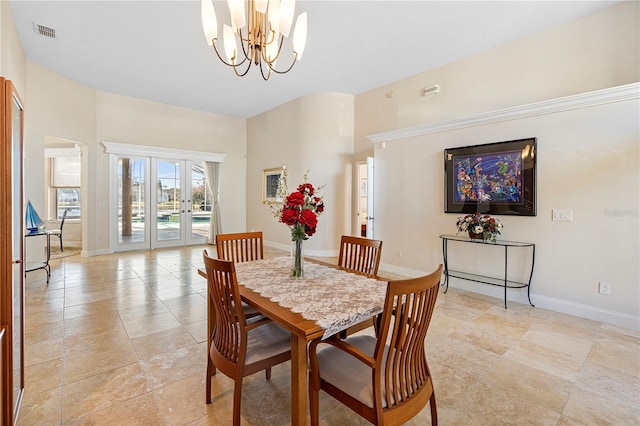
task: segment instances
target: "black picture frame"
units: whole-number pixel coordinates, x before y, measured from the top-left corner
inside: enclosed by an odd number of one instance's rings
[[[449,213],[465,214],[478,212],[482,214],[536,216],[536,170],[537,138],[530,138],[461,147],[444,149],[444,212]]]

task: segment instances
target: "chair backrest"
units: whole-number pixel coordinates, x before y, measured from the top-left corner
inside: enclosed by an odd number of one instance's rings
[[[263,259],[263,238],[261,230],[253,232],[238,233],[224,234],[216,234],[216,246],[218,259],[236,262],[237,263],[256,260]]]
[[[210,300],[213,306],[213,312],[209,315],[215,315],[215,319],[211,338],[210,355],[214,364],[225,374],[231,377],[244,365],[247,341],[246,324],[242,303],[233,303],[234,300],[241,300],[238,288],[236,275],[233,261],[220,260],[209,257],[205,249],[203,253],[204,264],[207,274],[208,292]]]
[[[374,397],[376,401],[382,401],[386,403],[385,415],[395,408],[402,408],[409,399],[419,398],[419,394],[425,395],[423,391],[431,392],[430,374],[425,353],[425,339],[437,297],[443,268],[440,264],[438,269],[429,275],[417,278],[388,282],[384,309],[374,354],[376,371],[385,373],[379,380],[374,381],[379,387],[374,387]],[[410,416],[415,414],[405,413],[406,409],[398,411]],[[383,404],[377,404],[381,414]]]
[[[363,273],[371,275],[377,275],[381,256],[382,241],[343,235],[341,239],[338,265],[350,271]]]
[[[63,215],[61,221],[59,230],[60,228],[61,232],[64,225],[67,215],[70,210],[69,208],[66,208],[63,213]]]

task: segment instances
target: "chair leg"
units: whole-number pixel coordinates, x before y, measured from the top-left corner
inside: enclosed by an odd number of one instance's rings
[[[271,379],[271,367],[269,367],[265,369],[265,376],[267,381],[270,381]]]
[[[63,246],[62,235],[60,235],[60,249],[62,253],[63,251]]]
[[[206,371],[206,404],[210,404],[211,402],[211,380],[213,376],[214,374],[215,376],[215,368],[212,363],[210,358],[208,356],[208,359]]]
[[[310,422],[311,426],[319,426],[319,386],[315,382],[312,371],[309,374],[309,393],[310,415]]]
[[[240,426],[241,410],[242,381],[242,377],[235,380],[234,389],[233,415],[233,426]]]
[[[437,415],[437,411],[435,393],[432,392],[432,394],[430,398],[430,406],[431,412],[432,426],[437,426],[438,422]]]

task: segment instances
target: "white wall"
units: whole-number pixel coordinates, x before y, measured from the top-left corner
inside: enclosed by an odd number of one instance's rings
[[[630,101],[419,136],[376,145],[376,237],[385,240],[381,268],[412,274],[431,271],[442,261],[440,234],[454,234],[456,216],[443,213],[443,152],[445,148],[532,137],[538,137],[538,215],[534,217],[500,217],[505,225],[503,238],[536,242],[536,264],[532,289],[534,302],[540,306],[640,328],[640,276],[638,268],[639,202],[640,177],[638,99]],[[506,108],[637,82],[640,76],[640,37],[637,2],[627,2],[601,12],[393,84],[356,96],[356,158],[369,153],[373,147],[365,136],[382,132],[427,125]],[[551,222],[551,209],[573,209],[574,222]],[[440,83],[441,93],[425,98],[420,96],[419,88]],[[473,283],[469,288],[475,291],[502,294],[492,287]],[[598,295],[598,281],[608,282],[612,290],[609,296]],[[512,291],[513,297],[522,301],[521,292]],[[385,96],[390,89],[396,93],[392,99]],[[458,280],[453,285],[466,286],[466,282]],[[396,257],[397,250],[402,250],[403,257]]]
[[[263,230],[265,244],[286,249],[291,245],[290,233],[287,226],[277,221],[262,202],[261,186],[263,169],[286,166],[288,171],[288,187],[291,192],[301,183],[303,174],[309,169],[308,181],[315,186],[326,185],[321,194],[325,203],[325,212],[320,216],[316,234],[305,242],[305,253],[315,255],[336,255],[341,234],[350,234],[351,206],[351,176],[353,145],[353,96],[342,94],[317,94],[300,98],[248,120],[247,199],[247,229]]]

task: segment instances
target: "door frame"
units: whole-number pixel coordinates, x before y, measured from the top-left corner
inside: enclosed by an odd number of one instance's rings
[[[117,174],[117,157],[121,156],[144,157],[149,159],[149,164],[145,171],[145,178],[148,182],[151,177],[151,169],[152,159],[164,159],[195,162],[199,161],[216,162],[224,162],[226,154],[208,152],[184,150],[149,146],[126,144],[114,142],[102,141],[109,158],[110,163],[109,172],[109,247],[110,252],[122,251],[123,247],[118,242],[117,236],[118,228],[117,219],[118,215],[117,208],[117,186],[114,178]],[[156,224],[156,220],[152,216],[145,232],[149,234],[145,236],[145,246],[137,248],[127,246],[126,250],[145,249],[152,249],[152,242],[151,230],[155,228]],[[151,202],[155,202],[155,194],[153,199],[149,198],[145,205],[145,213],[148,217],[149,208]],[[151,186],[147,185],[150,191]],[[189,173],[189,180],[191,176]]]

